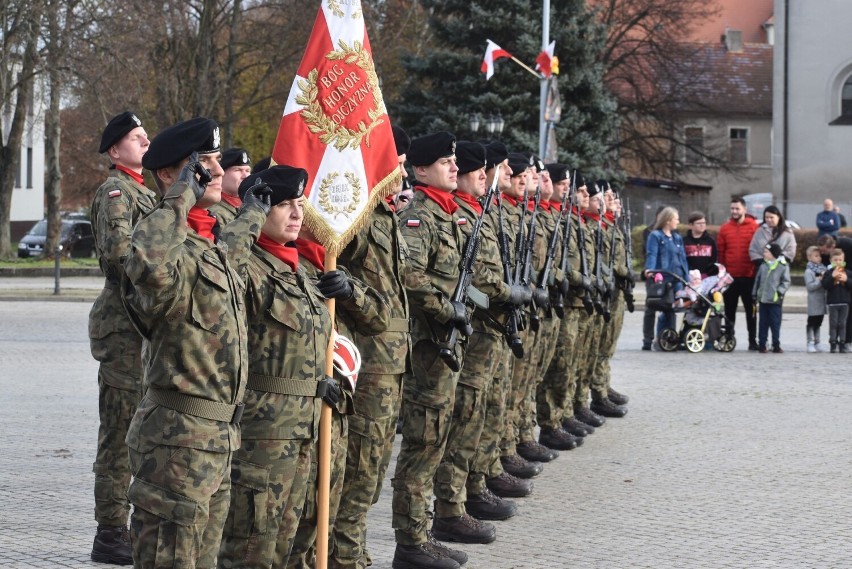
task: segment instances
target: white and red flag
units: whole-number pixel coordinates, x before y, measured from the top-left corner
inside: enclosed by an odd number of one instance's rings
[[[319,242],[326,247],[327,254],[337,256],[367,219],[378,202],[397,189],[400,177],[394,140],[373,59],[360,1],[350,0],[346,2],[322,2],[312,32],[285,105],[272,155],[274,163],[304,168],[310,176],[305,193],[307,205],[305,223]]]
[[[494,73],[494,63],[501,58],[512,58],[512,55],[489,39],[487,42],[486,52],[481,67],[481,71],[486,74],[486,80],[490,79]]]
[[[540,53],[536,58],[536,70],[540,71],[545,77],[549,77],[552,75],[555,46],[555,41],[551,41],[547,48]]]

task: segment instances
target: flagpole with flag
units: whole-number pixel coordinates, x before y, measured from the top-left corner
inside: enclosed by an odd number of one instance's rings
[[[548,84],[547,79],[551,73],[551,68],[549,65],[546,71],[542,70],[540,90],[540,119],[539,123],[540,127],[539,138],[539,156],[543,157],[546,153],[547,139],[547,124],[545,118],[545,112],[547,101]],[[553,50],[555,46],[549,46],[550,4],[550,0],[543,0],[542,15],[542,52],[546,53],[549,47]],[[550,55],[552,59],[552,50]]]
[[[337,256],[369,219],[370,214],[379,202],[397,189],[401,179],[390,122],[383,99],[359,0],[343,2],[322,2],[312,32],[285,105],[272,155],[273,163],[304,168],[310,176],[305,192],[305,224],[318,242],[326,248],[324,271],[335,270]],[[317,493],[316,567],[325,569],[328,561],[328,536],[331,432],[332,410],[323,403],[320,425]],[[327,349],[325,374],[333,376],[334,334]],[[334,299],[326,302],[333,322],[335,310]]]

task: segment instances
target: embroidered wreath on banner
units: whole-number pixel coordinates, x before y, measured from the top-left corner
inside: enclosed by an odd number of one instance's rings
[[[374,107],[367,112],[371,123],[359,122],[356,129],[350,129],[343,125],[336,124],[330,117],[325,114],[318,100],[318,69],[312,69],[305,80],[298,80],[298,86],[302,93],[295,98],[296,103],[305,107],[300,113],[312,133],[319,135],[319,139],[326,145],[332,145],[340,152],[348,147],[354,150],[358,148],[365,136],[369,147],[369,133],[383,122],[380,118],[385,112],[383,99],[372,59],[361,43],[356,40],[350,48],[345,41],[339,40],[339,49],[326,54],[327,59],[333,61],[343,60],[346,64],[354,64],[365,71],[367,78],[367,85],[370,89],[375,102]]]
[[[340,0],[328,0],[327,4],[330,11],[336,16],[341,18],[345,16],[344,12],[340,6]],[[359,19],[363,12],[359,9],[352,13],[352,19]]]
[[[335,216],[344,215],[348,215],[355,212],[360,202],[361,190],[361,184],[359,179],[354,172],[346,172],[344,176],[352,189],[352,201],[343,207],[336,207],[331,203],[330,188],[334,183],[338,176],[338,172],[331,172],[323,178],[320,184],[319,191],[318,204],[327,212]]]

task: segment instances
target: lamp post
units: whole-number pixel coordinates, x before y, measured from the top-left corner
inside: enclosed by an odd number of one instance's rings
[[[469,114],[468,118],[469,124],[469,129],[471,133],[475,135],[478,131],[480,126],[480,117],[478,113],[474,112]]]
[[[498,141],[505,125],[505,122],[501,114],[499,112],[495,115],[490,115],[486,121],[486,129],[489,135],[495,134]]]

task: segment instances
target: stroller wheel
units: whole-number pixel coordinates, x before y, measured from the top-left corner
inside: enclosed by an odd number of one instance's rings
[[[733,351],[736,346],[736,339],[733,335],[726,333],[722,333],[719,337],[714,344],[715,349],[722,352],[729,352]]]
[[[679,336],[676,330],[672,328],[666,328],[661,331],[659,338],[659,345],[662,350],[669,352],[677,350],[680,340]]]
[[[705,337],[703,332],[697,328],[692,328],[687,331],[684,339],[687,350],[693,353],[701,352],[705,346]]]

